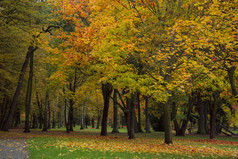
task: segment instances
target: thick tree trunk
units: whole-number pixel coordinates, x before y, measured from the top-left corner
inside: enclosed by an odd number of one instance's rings
[[[30,55],[30,68],[28,82],[27,92],[26,96],[25,105],[25,128],[24,132],[27,133],[31,132],[30,131],[29,119],[30,111],[31,102],[32,90],[33,73],[33,61],[34,53],[33,51]]]
[[[163,105],[164,117],[164,121],[165,137],[165,142],[166,144],[170,144],[174,143],[172,141],[172,131],[171,124],[170,109],[170,104],[169,100],[170,100],[169,98],[168,101],[164,104]]]
[[[149,110],[148,105],[148,98],[149,97],[145,96],[145,114],[146,122],[145,127],[146,133],[151,133],[150,130],[149,119],[148,108]]]
[[[28,51],[26,55],[24,63],[23,63],[19,78],[17,87],[11,104],[9,113],[2,129],[4,131],[8,131],[12,123],[13,118],[16,108],[17,101],[20,93],[21,87],[22,89],[22,84],[23,82],[26,69],[29,62],[30,55],[34,53],[37,49],[39,47],[29,46],[28,49]]]
[[[109,83],[104,83],[106,84],[102,84],[102,91],[104,100],[104,104],[103,115],[102,121],[101,136],[107,136],[107,123],[108,115],[109,103],[111,94],[113,90],[113,88],[111,84]]]
[[[114,113],[113,120],[113,128],[112,133],[119,133],[118,126],[118,113],[117,98],[117,92],[116,91],[118,90],[114,89],[113,100],[113,115]]]
[[[129,120],[130,127],[129,130],[130,130],[129,133],[129,139],[135,139],[135,133],[134,135],[135,131],[135,96],[136,95],[132,94],[129,100],[129,115],[130,113],[129,117],[130,115]]]
[[[137,102],[138,116],[137,128],[137,132],[143,132],[141,126],[141,115],[140,111],[141,113],[140,104],[140,93],[137,93]]]

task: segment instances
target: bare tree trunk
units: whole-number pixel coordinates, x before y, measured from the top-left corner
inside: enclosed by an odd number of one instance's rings
[[[84,106],[82,106],[81,117],[81,128],[79,129],[83,130],[84,128]]]
[[[49,99],[48,101],[48,125],[47,129],[51,129],[51,104]]]
[[[92,128],[95,128],[94,117],[92,117]]]
[[[65,112],[64,110],[65,122],[66,132],[69,133],[70,132],[69,127],[68,119],[67,114],[67,101],[65,98]]]
[[[219,94],[221,94],[217,91],[213,93],[213,97],[214,101],[212,105],[211,106],[210,124],[210,139],[211,139],[215,138],[216,132],[216,117],[217,111],[219,100]]]
[[[96,129],[99,129],[100,125],[101,117],[100,109],[98,107],[98,112],[97,121],[97,125]]]
[[[114,89],[113,100],[113,110],[114,114],[113,118],[114,116],[113,121],[113,128],[112,133],[119,133],[118,126],[118,111],[117,107],[118,109],[117,102],[117,92],[116,91],[118,90]]]
[[[29,121],[30,109],[31,103],[32,89],[33,73],[33,61],[34,53],[33,51],[30,55],[30,68],[29,75],[28,84],[26,97],[25,104],[25,128],[24,132],[27,133],[31,132],[30,131]]]
[[[134,136],[135,130],[135,96],[136,95],[132,94],[129,101],[129,109],[130,107],[129,112],[130,116],[129,121],[130,126],[129,131],[130,129],[129,134],[129,139],[135,139],[135,134]]]
[[[170,109],[170,99],[168,99],[168,100],[164,105],[163,103],[164,116],[164,120],[165,136],[165,142],[166,144],[170,144],[174,143],[172,141],[172,133],[171,124]]]
[[[36,92],[36,98],[39,111],[38,113],[39,125],[40,130],[42,127],[42,120],[43,122],[42,111],[43,111],[42,108],[42,103],[40,103],[39,98],[38,92]]]
[[[141,126],[141,115],[140,111],[141,113],[140,104],[140,93],[137,93],[137,102],[138,116],[137,130],[138,129],[137,131],[139,132],[143,132]]]
[[[8,131],[12,123],[13,118],[16,108],[17,101],[20,93],[21,87],[22,89],[22,84],[23,82],[26,69],[29,62],[30,55],[34,53],[37,49],[39,47],[29,46],[28,49],[25,59],[24,63],[23,63],[19,78],[17,87],[11,104],[9,113],[2,129],[4,131]]]
[[[146,131],[146,133],[151,133],[150,130],[149,121],[148,108],[148,98],[149,97],[145,96],[145,111],[146,123],[145,127]]]
[[[113,90],[113,88],[111,84],[109,83],[104,83],[106,84],[102,84],[102,91],[104,100],[104,104],[103,115],[102,121],[101,136],[107,136],[107,123],[108,115],[109,103],[111,94]]]

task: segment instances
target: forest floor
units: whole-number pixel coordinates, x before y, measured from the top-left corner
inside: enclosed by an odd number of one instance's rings
[[[122,158],[177,158],[238,158],[238,138],[234,138],[225,136],[217,136],[216,139],[210,140],[208,135],[200,135],[192,134],[181,137],[173,136],[173,144],[168,145],[164,144],[163,133],[159,132],[147,133],[136,133],[136,140],[128,140],[127,134],[124,129],[118,130],[122,133],[116,134],[108,133],[108,137],[103,137],[99,136],[101,130],[97,129],[93,129],[89,128],[82,131],[75,131],[67,134],[64,130],[50,130],[46,132],[42,132],[41,130],[33,130],[29,133],[23,133],[23,129],[12,129],[8,132],[0,132],[0,158],[4,155],[3,159],[8,158],[24,159],[28,157],[32,159],[45,158],[49,159],[62,158],[76,159],[79,158]]]

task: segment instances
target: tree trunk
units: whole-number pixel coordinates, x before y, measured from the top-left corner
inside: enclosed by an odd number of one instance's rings
[[[112,85],[109,83],[104,83],[106,84],[102,84],[102,91],[104,100],[104,104],[103,115],[102,121],[101,136],[107,136],[107,125],[108,113],[110,98],[111,94],[113,90],[113,89]]]
[[[56,128],[56,119],[55,110],[53,110],[53,115],[52,128]]]
[[[84,115],[84,107],[82,106],[81,119],[81,128],[79,129],[83,130],[84,128],[84,118],[85,120]]]
[[[137,128],[137,132],[143,132],[141,126],[141,116],[140,109],[141,111],[140,106],[140,93],[137,93],[137,103],[138,115],[138,119]]]
[[[194,103],[194,100],[195,96],[193,92],[190,97],[189,95],[188,107],[187,116],[186,120],[183,120],[182,125],[180,129],[178,135],[176,131],[176,135],[180,136],[184,136],[185,134],[185,130],[186,132],[188,122],[190,121],[191,113]]]
[[[37,116],[34,112],[33,116],[32,127],[32,129],[36,129],[38,127],[38,123]]]
[[[99,129],[101,118],[101,116],[100,109],[98,109],[97,123],[97,125],[96,129]]]
[[[20,110],[19,108],[16,112],[15,118],[15,122],[14,127],[15,127],[19,126],[17,125],[20,124]]]
[[[150,130],[149,121],[148,108],[148,98],[149,97],[145,96],[145,112],[146,124],[145,125],[146,133],[151,133]]]
[[[70,132],[69,127],[69,125],[67,115],[67,101],[65,98],[65,112],[64,110],[65,122],[66,132],[69,133]]]
[[[206,134],[205,127],[205,122],[204,107],[204,103],[201,98],[201,94],[199,91],[197,94],[197,103],[199,116],[198,119],[198,129],[197,134]]]
[[[69,126],[69,130],[72,131],[73,131],[73,106],[74,102],[73,104],[73,99],[70,99],[70,104],[68,118]]]
[[[113,100],[113,114],[114,112],[113,121],[113,128],[112,133],[119,133],[118,126],[118,113],[117,98],[117,92],[116,91],[118,90],[114,89]]]
[[[51,104],[49,99],[48,101],[48,125],[47,129],[51,129]]]
[[[44,115],[44,119],[43,130],[41,131],[47,131],[47,111],[48,105],[49,101],[48,103],[49,97],[49,92],[48,88],[46,88],[46,92],[45,103]]]
[[[29,119],[30,111],[31,102],[32,90],[33,73],[33,61],[34,53],[33,51],[30,55],[30,68],[28,82],[27,91],[25,103],[25,128],[24,132],[27,133],[31,132],[30,131]]]
[[[95,128],[94,117],[92,119],[92,128]]]
[[[215,138],[216,132],[216,116],[219,100],[219,92],[217,91],[213,93],[214,102],[213,103],[211,106],[211,110],[210,121],[210,139],[211,139]]]
[[[166,144],[170,144],[174,143],[172,141],[172,133],[171,124],[170,109],[170,99],[168,99],[168,101],[164,104],[163,105],[164,117],[164,121],[165,137],[165,142]]]
[[[6,95],[4,95],[3,100],[1,105],[1,109],[0,114],[1,114],[0,123],[0,128],[2,129],[4,125],[5,119],[6,121],[6,117],[7,115],[9,110],[8,109],[8,105],[10,102],[9,97]]]
[[[17,87],[11,104],[9,113],[2,129],[4,131],[8,131],[12,123],[13,118],[16,108],[17,101],[20,93],[21,87],[22,89],[22,84],[23,82],[26,69],[29,62],[30,55],[34,53],[38,47],[30,46],[28,47],[28,51],[26,55],[24,63],[23,63],[19,78]]]
[[[40,103],[39,98],[38,92],[36,92],[36,98],[39,111],[38,113],[39,127],[41,130],[42,128],[42,120],[43,122],[42,111],[43,111],[42,108],[42,103]]]
[[[126,110],[124,112],[125,119],[127,130],[128,137],[130,134],[130,100],[127,96],[126,98]]]
[[[129,139],[135,139],[135,134],[134,136],[135,130],[135,95],[133,94],[131,94],[131,96],[129,100],[129,125],[130,123],[129,131],[130,129],[129,134]]]

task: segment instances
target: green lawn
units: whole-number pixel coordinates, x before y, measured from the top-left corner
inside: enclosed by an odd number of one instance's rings
[[[76,127],[72,133],[66,133],[64,128],[56,129],[52,129],[48,132],[41,136],[37,130],[32,131],[32,135],[37,132],[38,136],[33,136],[28,139],[28,147],[31,159],[46,158],[44,159],[66,158],[74,159],[79,158],[91,159],[98,158],[158,158],[238,158],[238,138],[234,138],[225,136],[219,136],[214,140],[209,140],[209,135],[188,135],[184,137],[180,137],[174,136],[173,139],[174,144],[170,145],[164,144],[164,132],[142,133],[136,133],[136,140],[128,140],[126,129],[127,128],[119,129],[120,133],[118,134],[111,134],[111,128],[108,129],[108,137],[99,137],[100,129],[94,129],[90,128],[79,131],[80,127]]]

